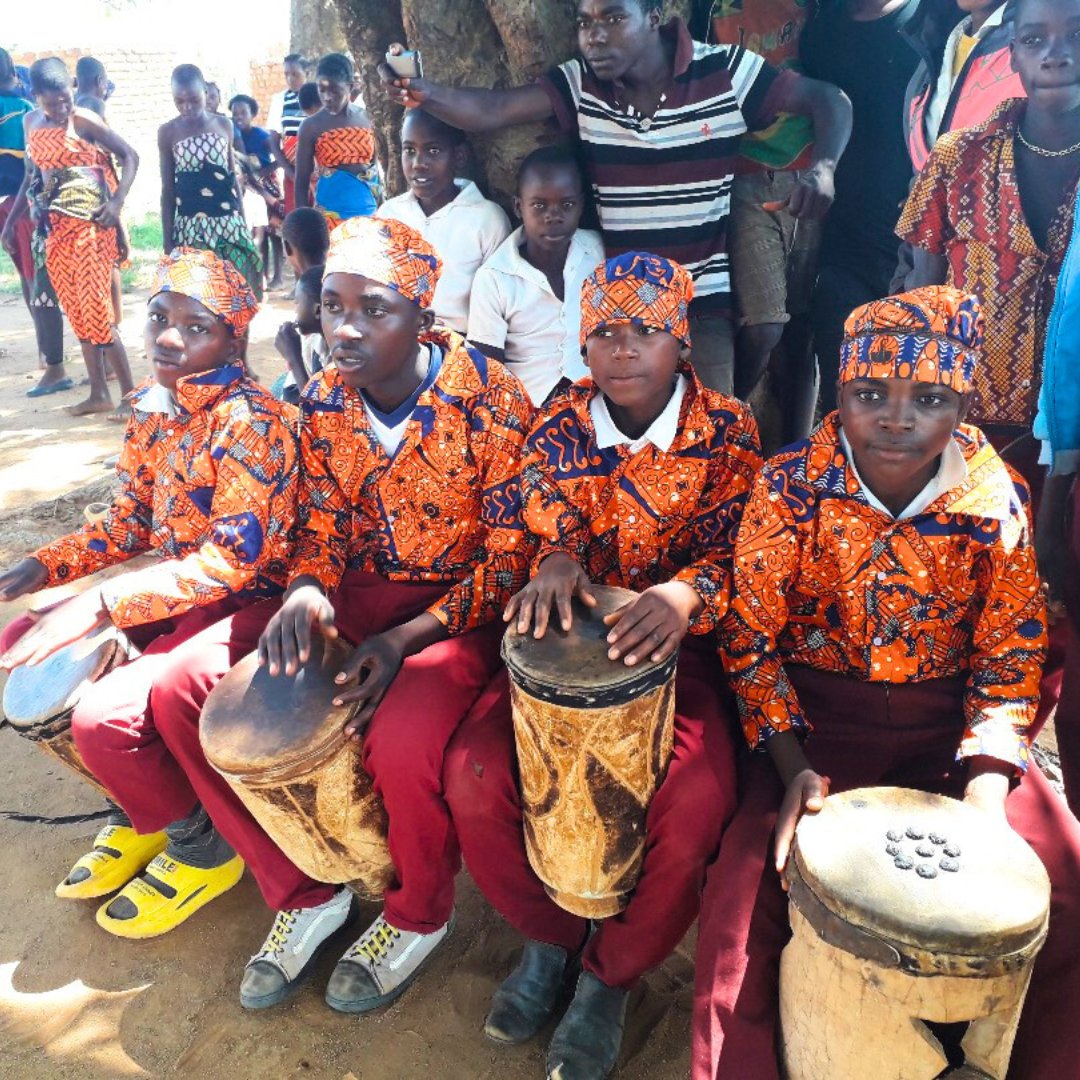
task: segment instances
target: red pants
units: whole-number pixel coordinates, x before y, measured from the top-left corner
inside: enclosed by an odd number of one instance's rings
[[[497,667],[500,627],[495,625],[436,644],[406,660],[365,733],[362,758],[386,807],[389,820],[389,847],[398,877],[385,894],[386,917],[402,930],[431,931],[446,923],[453,905],[453,880],[460,863],[457,842],[442,793],[442,760],[450,737]],[[309,879],[279,850],[203,755],[197,730],[203,705],[215,685],[237,661],[254,649],[279,600],[253,605],[209,628],[174,654],[151,694],[154,740],[135,737],[130,724],[121,724],[120,738],[99,727],[78,743],[93,772],[113,791],[139,831],[153,831],[178,817],[175,790],[194,791],[183,814],[199,799],[222,835],[246,861],[271,909],[310,907],[328,900],[335,889]],[[340,633],[354,643],[412,618],[445,592],[445,585],[394,584],[375,574],[348,574],[333,598]],[[140,753],[137,767],[131,753]]]
[[[1070,551],[1065,584],[1065,601],[1068,617],[1055,627],[1062,626],[1066,637],[1064,671],[1055,723],[1055,730],[1066,795],[1073,812],[1080,817],[1080,483],[1073,482],[1071,517],[1069,524]]]
[[[740,805],[723,839],[719,857],[709,869],[702,905],[696,973],[693,1061],[693,1080],[779,1080],[775,1043],[777,1037],[779,957],[790,935],[786,899],[772,864],[772,832],[784,790],[767,755],[750,755],[740,773]],[[960,797],[967,771],[953,759],[963,731],[962,678],[885,687],[794,666],[787,671],[814,729],[807,742],[807,754],[816,770],[831,777],[834,792],[861,786],[899,785]],[[1012,1080],[1056,1080],[1075,1075],[1080,1054],[1080,1029],[1073,1016],[1080,991],[1080,826],[1034,764],[1007,800],[1007,816],[1012,827],[1029,842],[1046,866],[1052,885],[1049,938],[1037,959],[1008,1074]]]
[[[12,256],[12,260],[22,281],[31,286],[36,276],[31,248],[31,239],[34,227],[28,212],[17,222],[14,228],[15,251]],[[4,226],[16,203],[16,196],[12,195],[5,198],[0,198],[0,231]]]
[[[685,647],[678,662],[674,748],[667,774],[650,805],[646,820],[647,839],[641,878],[624,912],[604,921],[586,945],[583,966],[607,985],[629,987],[671,953],[697,916],[706,865],[714,857],[724,826],[735,808],[734,723],[719,694],[724,677],[713,654]],[[585,939],[587,921],[558,907],[548,896],[526,858],[519,798],[516,755],[506,672],[494,680],[457,733],[446,757],[445,789],[469,871],[492,905],[525,937],[576,951]]]

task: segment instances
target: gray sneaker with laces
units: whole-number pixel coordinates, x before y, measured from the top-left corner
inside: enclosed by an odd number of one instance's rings
[[[381,913],[364,934],[344,955],[335,968],[327,987],[326,1002],[335,1010],[348,1013],[362,1013],[384,1006],[399,997],[427,963],[452,930],[454,915],[444,926],[429,934],[400,930],[387,922]]]
[[[240,1000],[243,1007],[249,1009],[265,1009],[286,1000],[301,985],[328,941],[347,922],[352,904],[352,893],[345,888],[323,904],[312,908],[283,910],[278,912],[271,930],[261,948],[246,965],[240,988]]]

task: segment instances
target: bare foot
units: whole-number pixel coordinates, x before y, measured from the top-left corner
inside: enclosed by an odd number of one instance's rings
[[[117,407],[109,413],[106,418],[109,422],[121,424],[126,424],[130,417],[132,412],[131,404],[127,401],[123,399]]]
[[[111,398],[97,398],[91,397],[76,405],[68,407],[66,411],[73,416],[79,416],[95,414],[108,413],[113,410],[113,404]]]

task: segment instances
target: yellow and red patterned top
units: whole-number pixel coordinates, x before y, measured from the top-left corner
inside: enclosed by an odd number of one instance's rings
[[[968,477],[911,517],[895,519],[870,504],[841,444],[837,414],[832,413],[807,440],[773,457],[755,481],[735,545],[735,594],[722,642],[723,659],[738,700],[746,740],[756,748],[777,731],[811,730],[783,668],[789,662],[868,681],[904,683],[968,674],[965,708],[966,728],[958,756],[986,755],[1026,768],[1027,732],[1035,714],[1046,647],[1046,608],[1030,533],[1026,486],[1004,464],[978,428],[964,424],[953,434],[967,464]]]
[[[360,393],[344,385],[335,369],[328,368],[307,386],[301,401],[301,493],[291,580],[306,574],[315,577],[327,592],[335,588],[347,568],[379,573],[391,581],[447,582],[448,593],[428,609],[455,635],[499,617],[508,599],[527,581],[530,551],[521,522],[519,474],[522,446],[532,418],[530,402],[521,385],[499,364],[484,357],[454,332],[434,332],[428,339],[444,353],[435,382],[421,393],[396,453],[388,457],[371,425]]]
[[[710,633],[727,611],[731,590],[731,569],[735,535],[752,480],[762,464],[757,425],[749,409],[736,400],[704,387],[689,369],[674,442],[665,452],[648,442],[634,453],[627,444],[599,448],[589,405],[598,390],[586,379],[556,397],[543,411],[528,437],[521,481],[525,526],[539,540],[534,565],[558,551],[577,560],[594,583],[625,587],[638,592],[673,579],[687,582],[706,604],[690,632]]]
[[[240,592],[254,598],[279,593],[286,579],[290,529],[294,522],[298,468],[294,410],[245,377],[242,366],[233,364],[178,380],[176,416],[156,408],[162,389],[152,382],[136,391],[118,467],[118,490],[104,519],[40,548],[34,555],[48,570],[47,586],[73,580],[155,549],[166,561],[112,579],[101,586],[105,604],[116,626],[127,627],[158,621]]]

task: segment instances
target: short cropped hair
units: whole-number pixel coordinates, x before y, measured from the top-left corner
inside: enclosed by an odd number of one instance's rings
[[[466,133],[461,129],[449,124],[426,111],[416,109],[407,111],[402,121],[403,127],[406,121],[411,120],[424,124],[429,132],[437,137],[442,137],[450,146],[455,147],[465,143],[467,139]]]
[[[306,66],[306,62],[302,54],[295,52],[283,56],[282,64],[292,63],[296,63],[302,66]]]
[[[317,84],[313,82],[305,82],[300,88],[297,93],[298,97],[298,103],[301,109],[306,111],[321,104]]]
[[[171,82],[183,86],[197,86],[201,84],[204,88],[208,85],[199,67],[193,64],[186,63],[177,66],[173,71],[171,77]]]
[[[244,104],[248,105],[252,118],[257,117],[260,108],[254,98],[249,95],[243,94],[237,94],[229,101],[228,106],[230,110],[237,104]]]
[[[69,70],[60,58],[54,56],[40,59],[32,64],[30,70],[30,82],[32,93],[36,95],[51,92],[71,91],[72,81]]]
[[[324,262],[329,246],[329,231],[325,216],[320,212],[310,207],[298,207],[291,211],[285,218],[282,225],[282,236],[290,247],[319,262]]]
[[[583,191],[585,186],[584,173],[579,157],[570,148],[560,145],[551,145],[538,148],[530,153],[520,162],[517,173],[517,189],[519,193],[524,177],[531,171],[540,171],[551,168],[566,168],[576,173],[581,181]]]
[[[300,275],[297,283],[299,290],[306,293],[312,299],[318,301],[321,296],[321,286],[324,275],[325,267],[320,264],[309,268]]]
[[[341,53],[331,53],[322,57],[318,64],[316,74],[317,78],[327,78],[338,82],[351,83],[355,67],[349,57]]]
[[[106,78],[106,70],[101,61],[91,56],[84,56],[79,58],[76,65],[76,83],[79,89],[84,89],[101,79]]]

